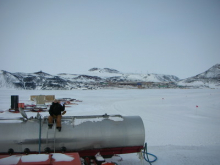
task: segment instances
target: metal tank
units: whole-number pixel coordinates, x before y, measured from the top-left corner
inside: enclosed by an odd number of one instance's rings
[[[142,119],[138,116],[132,116],[110,115],[104,114],[106,115],[88,116],[72,116],[62,117],[62,129],[60,133],[55,127],[55,123],[52,129],[48,129],[48,125],[47,116],[41,119],[40,115],[34,118],[27,119],[27,115],[23,115],[25,118],[18,118],[10,120],[6,119],[0,119],[0,130],[1,134],[0,139],[0,153],[8,153],[12,154],[15,153],[32,152],[30,153],[39,152],[37,153],[46,152],[76,152],[88,150],[107,149],[115,148],[132,147],[138,147],[138,149],[142,148],[144,144],[145,140],[145,131]]]

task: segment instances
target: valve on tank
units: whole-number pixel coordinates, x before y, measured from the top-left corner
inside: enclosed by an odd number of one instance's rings
[[[11,155],[15,152],[14,151],[11,147],[8,151],[8,154]]]
[[[25,148],[24,151],[24,152],[27,156],[30,152],[30,149],[29,148]]]
[[[52,150],[48,147],[47,147],[43,150],[47,153],[50,153],[51,151]]]
[[[61,147],[62,154],[63,153],[67,152],[66,151],[66,147],[62,146],[64,147]]]

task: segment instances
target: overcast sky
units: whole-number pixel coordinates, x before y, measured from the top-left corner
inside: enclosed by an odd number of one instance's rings
[[[0,70],[5,70],[11,72],[21,72],[32,73],[41,70],[50,74],[67,73],[82,73],[93,67],[106,68],[112,68],[127,73],[153,73],[174,75],[182,79],[194,76],[205,71],[214,65],[220,62],[220,0],[39,0],[35,1],[25,0],[0,0]]]

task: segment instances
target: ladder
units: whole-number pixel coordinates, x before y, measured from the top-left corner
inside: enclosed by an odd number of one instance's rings
[[[47,147],[48,147],[54,150],[54,154],[55,153],[55,149],[56,139],[56,124],[54,123],[53,124],[52,130],[51,128],[50,130],[48,125],[47,132],[46,143]],[[54,122],[55,122],[56,121],[52,121]]]

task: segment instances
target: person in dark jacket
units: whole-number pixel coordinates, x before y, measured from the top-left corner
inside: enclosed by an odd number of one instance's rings
[[[61,113],[63,110],[63,114],[62,112],[63,115],[66,111],[64,111],[65,109],[65,104],[63,104],[63,107],[59,102],[59,101],[55,99],[51,106],[50,107],[49,112],[50,116],[48,118],[48,127],[51,129],[53,125],[53,120],[56,119],[56,127],[60,132],[61,130],[61,120],[62,116]]]

